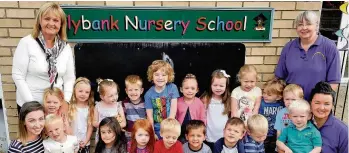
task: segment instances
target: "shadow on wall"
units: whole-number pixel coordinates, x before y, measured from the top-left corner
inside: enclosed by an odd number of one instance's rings
[[[166,54],[173,63],[175,74],[175,84],[180,88],[182,80],[187,73],[193,73],[197,77],[199,84],[199,92],[196,96],[200,96],[209,86],[211,73],[216,69],[225,69],[230,76],[231,85],[231,90],[238,85],[236,82],[236,75],[245,62],[245,46],[241,43],[83,43],[75,45],[75,52],[76,77],[85,76],[92,82],[92,89],[96,92],[97,86],[96,79],[98,78],[107,79],[105,78],[113,79],[119,86],[121,90],[119,96],[119,100],[122,100],[126,97],[124,81],[127,75],[135,74],[140,76],[143,80],[144,93],[153,85],[147,79],[147,68],[154,60],[163,59],[163,55]],[[99,95],[95,94],[95,99],[100,100]]]

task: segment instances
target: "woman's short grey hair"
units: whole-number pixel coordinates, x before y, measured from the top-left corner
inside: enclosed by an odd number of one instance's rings
[[[319,17],[316,12],[312,11],[305,11],[301,13],[296,17],[295,23],[297,27],[299,23],[303,22],[303,18],[306,22],[308,22],[313,25],[316,25],[317,29],[319,26]]]

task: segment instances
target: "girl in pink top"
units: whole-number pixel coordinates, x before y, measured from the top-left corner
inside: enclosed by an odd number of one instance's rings
[[[182,126],[181,134],[179,138],[179,139],[183,144],[185,141],[185,136],[184,138],[186,124],[191,120],[202,120],[206,125],[206,116],[205,107],[201,100],[195,96],[198,91],[198,84],[195,75],[191,74],[187,74],[183,80],[181,89],[179,90],[183,93],[183,97],[178,98],[176,118]]]

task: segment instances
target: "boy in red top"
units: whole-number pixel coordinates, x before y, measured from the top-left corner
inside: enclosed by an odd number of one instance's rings
[[[160,129],[160,134],[163,139],[156,142],[154,148],[154,153],[183,153],[182,144],[177,140],[180,135],[181,131],[181,126],[179,122],[175,119],[171,118],[167,118],[161,122]]]

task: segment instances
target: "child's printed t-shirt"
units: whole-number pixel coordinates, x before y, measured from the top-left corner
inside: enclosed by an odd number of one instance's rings
[[[278,130],[282,132],[284,128],[285,128],[289,125],[292,124],[292,123],[288,115],[289,113],[287,108],[286,107],[282,109],[277,113],[275,121],[274,129]]]
[[[294,124],[289,125],[289,126],[282,131],[278,139],[280,141],[284,143],[288,143],[286,145],[295,153],[308,153],[316,147],[321,147],[322,145],[322,140],[320,132],[317,129],[309,120],[305,128],[300,131],[298,130]]]
[[[50,138],[47,139],[43,141],[43,142],[45,153],[73,153],[78,151],[79,150],[79,146],[78,141],[76,136],[67,135],[67,138],[65,142],[63,143],[57,142]]]
[[[176,85],[172,83],[168,83],[165,88],[161,93],[157,93],[155,90],[155,86],[153,86],[146,92],[145,97],[145,108],[148,109],[153,109],[153,117],[154,123],[160,123],[160,122],[168,117],[170,113],[171,104],[171,100],[179,97],[178,89]]]
[[[259,110],[259,114],[263,115],[268,121],[268,135],[266,136],[270,137],[276,135],[276,132],[274,128],[276,117],[277,113],[283,108],[283,105],[281,101],[271,102],[273,103],[267,103],[262,99],[260,108]]]
[[[261,89],[258,87],[257,86],[252,89],[248,92],[243,91],[240,86],[238,87],[236,87],[232,92],[231,97],[235,98],[237,100],[238,106],[238,114],[243,121],[246,122],[247,122],[248,118],[253,115],[252,114],[256,99],[259,97],[261,97],[262,93]]]

